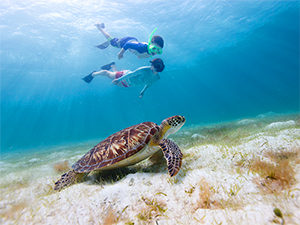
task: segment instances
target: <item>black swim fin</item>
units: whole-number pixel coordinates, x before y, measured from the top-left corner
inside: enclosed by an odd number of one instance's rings
[[[93,79],[95,77],[92,76],[93,72],[88,75],[82,78],[82,80],[83,80],[88,83],[90,83]],[[95,72],[95,71],[94,70],[94,72]]]
[[[112,67],[112,65],[115,65],[115,62],[111,62],[111,63],[105,65],[100,68],[103,70],[110,70]]]
[[[110,41],[107,41],[101,44],[96,46],[97,48],[101,49],[105,49],[110,45]]]

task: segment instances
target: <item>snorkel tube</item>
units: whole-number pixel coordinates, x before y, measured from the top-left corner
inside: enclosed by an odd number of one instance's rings
[[[151,56],[157,53],[153,48],[157,48],[156,49],[159,47],[154,46],[151,42],[153,36],[157,29],[157,26],[151,33],[149,37],[148,42],[147,49]],[[161,47],[160,50],[161,51],[162,51]]]
[[[151,41],[153,36],[157,29],[157,26],[151,33],[148,40],[148,47],[151,43]]]

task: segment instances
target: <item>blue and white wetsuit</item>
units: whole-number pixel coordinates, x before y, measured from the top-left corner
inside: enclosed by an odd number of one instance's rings
[[[125,37],[120,39],[116,38],[113,38],[110,42],[111,45],[118,48],[122,48],[126,50],[128,50],[136,55],[140,58],[145,58],[150,57],[150,54],[148,52],[148,43],[143,42],[139,42],[135,37]]]

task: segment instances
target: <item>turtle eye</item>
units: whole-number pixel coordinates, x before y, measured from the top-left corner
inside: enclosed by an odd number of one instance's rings
[[[185,118],[182,116],[179,117],[180,122],[185,122]]]

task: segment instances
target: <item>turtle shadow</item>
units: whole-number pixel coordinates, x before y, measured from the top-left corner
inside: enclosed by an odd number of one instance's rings
[[[130,174],[143,173],[162,173],[167,172],[166,165],[166,163],[164,162],[155,163],[151,162],[152,163],[148,163],[148,165],[139,165],[139,164],[127,167],[109,170],[103,171],[93,172],[95,173],[91,174],[84,179],[85,181],[89,180],[91,185],[95,185],[96,184],[100,185],[111,184],[115,183],[121,180]]]
[[[168,174],[167,165],[167,164],[162,152],[157,152],[157,153],[153,155],[148,159],[137,164],[130,166],[111,170],[97,171],[96,171],[92,173],[83,180],[87,181],[91,181],[88,183],[91,185],[100,185],[113,184],[121,180],[130,174],[144,173],[155,174]],[[174,182],[177,183],[178,181],[182,183],[185,178],[186,173],[181,173],[174,177],[175,178]]]

